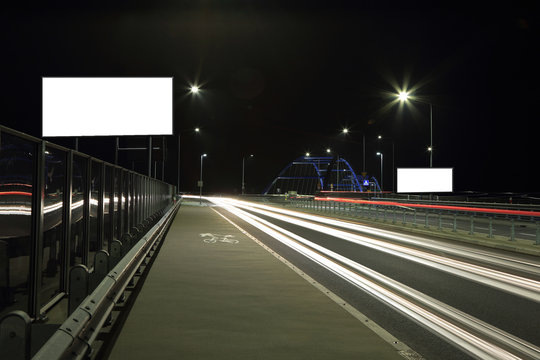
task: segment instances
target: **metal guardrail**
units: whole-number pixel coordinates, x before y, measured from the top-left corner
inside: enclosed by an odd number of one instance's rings
[[[36,360],[73,359],[83,359],[90,353],[92,345],[115,305],[121,297],[124,290],[156,241],[166,232],[180,204],[180,202],[171,207],[159,222],[151,228],[149,232],[140,239],[133,247],[107,275],[90,295],[86,297],[83,301],[32,359]]]
[[[504,228],[508,231],[507,239],[511,241],[516,241],[518,236],[516,229],[522,227],[528,227],[536,230],[526,238],[522,236],[521,239],[530,241],[536,245],[540,245],[540,217],[537,212],[531,212],[531,216],[521,215],[515,210],[504,211],[493,213],[493,208],[487,208],[484,212],[475,208],[455,210],[435,208],[415,208],[409,206],[405,203],[388,205],[383,202],[355,203],[348,201],[324,200],[316,200],[312,198],[290,199],[290,203],[294,206],[324,213],[344,215],[354,217],[361,217],[373,220],[389,221],[393,224],[402,225],[410,224],[414,226],[422,226],[427,229],[431,228],[442,231],[445,227],[456,233],[458,229],[467,231],[468,235],[474,235],[482,230],[488,238],[494,238],[495,227]]]
[[[123,236],[154,213],[172,204],[175,187],[164,182],[95,158],[83,153],[48,142],[0,125],[0,316],[14,310],[24,310],[33,321],[46,321],[48,311],[69,293],[69,272],[74,266],[83,265],[92,270],[95,258],[102,251],[113,253],[115,241],[122,241]]]

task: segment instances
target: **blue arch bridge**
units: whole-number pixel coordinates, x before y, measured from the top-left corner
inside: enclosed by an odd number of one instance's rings
[[[299,194],[314,194],[319,191],[339,191],[356,192],[377,191],[381,190],[376,178],[367,174],[357,175],[347,160],[339,156],[327,157],[302,156],[289,163],[267,187],[262,194],[281,194],[293,191]]]

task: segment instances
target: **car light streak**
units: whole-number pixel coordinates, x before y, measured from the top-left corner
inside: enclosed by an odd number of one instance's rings
[[[418,204],[416,203],[403,203],[392,201],[378,201],[362,200],[346,198],[331,198],[329,197],[325,198],[315,197],[314,200],[319,201],[328,201],[343,202],[375,205],[398,206],[404,206],[420,208],[435,209],[458,211],[477,212],[510,215],[515,215],[536,217],[540,217],[540,212],[536,211],[503,209],[471,207],[447,205]]]
[[[472,355],[484,359],[521,359],[519,357],[493,343],[473,334],[460,326],[469,327],[482,336],[500,343],[526,356],[537,359],[540,355],[540,349],[522,340],[438,301],[336,253],[256,216],[237,208],[226,199],[207,198],[211,201],[284,244],[380,300]],[[424,307],[430,308],[451,319],[451,322]],[[399,293],[409,297],[422,304],[421,306],[403,297]],[[352,268],[358,272],[350,270],[332,259],[336,260]],[[368,277],[362,276],[360,272]]]
[[[255,208],[245,204],[233,200],[225,200],[236,206],[243,208],[280,220],[316,231],[354,243],[396,256],[440,270],[467,279],[540,303],[540,282],[538,281],[476,265],[434,254],[391,243],[386,242],[361,235],[350,233],[321,225]]]
[[[528,261],[481,250],[476,250],[458,245],[446,243],[442,244],[436,241],[417,236],[401,234],[393,231],[378,229],[358,224],[335,219],[288,210],[278,208],[260,204],[229,199],[235,204],[241,204],[258,208],[307,220],[347,229],[396,241],[437,251],[494,265],[500,267],[505,267],[537,275],[540,275],[540,264],[536,262]]]
[[[0,206],[0,215],[24,215],[28,216],[31,215],[31,206],[28,206],[23,205],[19,206]]]

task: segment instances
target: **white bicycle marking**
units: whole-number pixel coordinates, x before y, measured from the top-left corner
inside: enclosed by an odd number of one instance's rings
[[[239,241],[235,239],[233,239],[234,235],[226,235],[207,233],[202,233],[199,235],[205,239],[202,240],[206,243],[213,243],[211,244],[218,242],[226,243],[235,244],[239,243]]]

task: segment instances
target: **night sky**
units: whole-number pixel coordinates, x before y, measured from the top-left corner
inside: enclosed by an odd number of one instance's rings
[[[289,162],[308,151],[314,156],[323,155],[327,146],[348,160],[358,173],[362,170],[362,135],[366,136],[366,172],[379,176],[378,150],[385,154],[385,184],[392,184],[392,140],[395,144],[395,167],[429,167],[429,106],[423,103],[395,104],[394,92],[408,89],[419,99],[433,104],[434,167],[453,167],[455,191],[518,192],[538,192],[538,122],[540,118],[540,27],[538,8],[501,6],[492,8],[426,8],[327,2],[307,2],[291,7],[287,2],[215,1],[189,1],[167,6],[67,7],[59,3],[47,8],[5,8],[0,16],[2,36],[2,125],[41,137],[41,78],[51,76],[84,77],[100,76],[123,77],[148,76],[174,76],[174,129],[181,132],[181,190],[195,191],[201,153],[209,153],[204,163],[205,191],[231,193],[240,192],[243,155],[255,154],[246,164],[247,191],[260,193]],[[80,151],[113,162],[114,150],[112,138],[80,139]],[[165,180],[176,185],[176,137],[169,137]],[[122,156],[123,165],[145,171],[144,161],[133,162],[134,158]],[[187,93],[190,84],[200,84],[202,91],[197,98]],[[49,138],[51,142],[73,147],[72,139]],[[126,146],[145,139],[121,139]],[[344,126],[350,129],[349,135],[339,134]],[[194,134],[194,127],[201,127],[201,134]],[[376,141],[380,133],[386,141]]]

